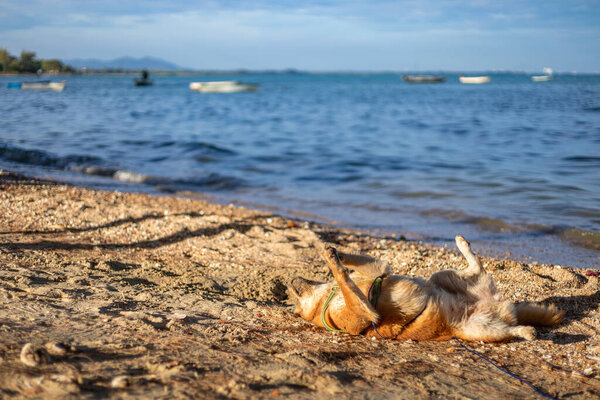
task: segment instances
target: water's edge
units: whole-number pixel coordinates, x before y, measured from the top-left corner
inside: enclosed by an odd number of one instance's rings
[[[222,193],[207,193],[188,191],[165,191],[158,187],[131,180],[124,180],[125,185],[111,184],[103,179],[95,182],[83,180],[78,181],[72,177],[44,173],[32,174],[17,169],[0,169],[0,170],[28,178],[81,187],[92,190],[100,190],[150,194],[156,196],[196,199],[222,205],[232,205],[265,212],[299,220],[318,223],[336,229],[346,229],[358,231],[386,239],[415,241],[448,248],[454,248],[454,236],[460,234],[466,237],[472,244],[475,252],[484,256],[530,263],[534,262],[580,268],[598,268],[598,263],[593,262],[594,258],[600,258],[600,253],[592,249],[578,250],[589,251],[590,263],[575,263],[569,260],[572,246],[577,245],[582,233],[572,228],[561,231],[565,256],[558,259],[555,255],[557,251],[556,233],[539,228],[533,232],[516,232],[501,234],[502,230],[506,229],[503,222],[491,219],[490,228],[470,228],[467,233],[458,226],[456,231],[445,236],[415,231],[401,231],[387,227],[356,223],[346,218],[335,218],[297,209],[258,203]],[[553,249],[548,255],[545,249]],[[598,238],[594,236],[594,247]],[[441,232],[448,232],[446,228]],[[599,235],[595,231],[592,235]]]

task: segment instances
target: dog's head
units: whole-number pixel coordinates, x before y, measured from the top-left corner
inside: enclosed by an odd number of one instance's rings
[[[323,293],[325,293],[326,287],[327,285],[321,282],[313,281],[300,277],[296,277],[291,279],[288,286],[289,291],[296,304],[296,308],[295,313],[305,319],[310,320],[314,317],[316,310]]]

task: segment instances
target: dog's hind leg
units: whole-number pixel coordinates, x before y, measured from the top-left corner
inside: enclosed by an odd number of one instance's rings
[[[373,257],[365,255],[350,254],[341,252],[338,252],[338,256],[342,264],[350,269],[354,270],[359,275],[365,277],[376,277],[383,274],[392,274],[392,269],[388,264]]]
[[[344,267],[339,258],[336,249],[332,247],[327,247],[322,255],[328,263],[331,270],[344,298],[345,304],[350,312],[343,313],[344,317],[343,328],[351,334],[358,334],[362,331],[372,322],[377,322],[379,316],[366,297],[351,279],[348,270]]]
[[[459,271],[459,274],[464,277],[467,278],[475,276],[485,272],[479,259],[472,251],[469,242],[463,237],[458,234],[455,238],[456,244],[459,250],[466,259],[468,263],[468,268],[465,270]]]
[[[461,324],[456,333],[457,337],[468,340],[497,341],[504,341],[516,337],[520,337],[529,340],[535,339],[535,330],[532,326],[516,325],[517,321],[514,304],[507,302],[488,302],[479,304],[472,314]]]
[[[456,244],[460,251],[467,260],[468,264],[467,268],[463,270],[443,270],[435,273],[430,277],[429,282],[436,286],[454,294],[467,294],[472,298],[490,297],[501,301],[501,297],[497,296],[497,291],[492,279],[485,271],[478,257],[471,251],[470,244],[461,236],[455,236]]]
[[[497,301],[502,301],[502,295],[498,291],[491,276],[486,273],[478,256],[471,251],[470,243],[461,236],[459,235],[455,238],[457,246],[467,261],[468,265],[467,269],[457,271],[457,274],[463,278],[467,283],[467,287],[470,294],[478,298],[489,297]]]
[[[429,278],[429,282],[435,286],[443,289],[453,294],[467,294],[468,282],[460,275],[458,271],[452,270],[443,270],[435,273]]]
[[[527,340],[533,340],[536,336],[535,328],[528,326],[508,326],[501,324],[494,326],[486,326],[482,325],[476,326],[469,326],[455,334],[458,338],[473,341],[498,342],[506,341],[516,337],[520,337]]]

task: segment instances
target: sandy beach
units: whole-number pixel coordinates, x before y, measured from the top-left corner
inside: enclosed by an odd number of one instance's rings
[[[345,251],[368,254],[389,261],[397,274],[427,277],[438,270],[467,265],[451,243],[444,249],[413,241],[382,237],[201,200],[93,190],[31,179],[2,171],[0,181],[0,398],[55,398],[321,398],[384,399],[397,398],[541,398],[535,392],[453,342],[402,342],[370,339],[319,329],[295,316],[286,291],[286,282],[295,275],[318,280],[331,279],[319,254],[320,242],[328,242]],[[508,300],[553,302],[567,313],[565,322],[558,327],[539,329],[537,340],[491,344],[471,342],[466,345],[556,398],[585,399],[600,396],[599,278],[572,267],[484,258],[484,265]],[[33,356],[22,361],[21,350],[29,342],[33,347]]]

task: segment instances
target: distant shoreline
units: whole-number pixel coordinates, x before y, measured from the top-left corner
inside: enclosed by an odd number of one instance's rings
[[[147,70],[151,75],[160,76],[183,76],[206,75],[216,76],[235,75],[280,75],[284,76],[295,75],[378,75],[429,74],[452,75],[462,75],[486,74],[499,75],[531,75],[538,72],[526,71],[315,71],[261,70]],[[92,70],[58,73],[44,73],[40,74],[32,73],[12,73],[0,72],[0,77],[29,76],[35,77],[59,76],[128,76],[139,75],[144,69],[137,70]],[[591,76],[600,75],[600,72],[555,72],[554,75],[573,76]]]
[[[300,72],[278,71],[257,71],[235,70],[232,71],[226,70],[221,71],[217,70],[155,70],[146,70],[152,75],[176,76],[179,75],[183,76],[200,75],[263,75],[267,74],[274,75],[299,75],[320,74],[320,72]],[[10,73],[0,72],[0,77],[25,76],[101,76],[138,75],[145,69],[137,70],[84,70],[86,71],[79,70],[68,73],[44,73],[40,74],[32,73]],[[395,72],[380,72],[383,73],[397,73]],[[344,73],[342,72],[330,72],[333,73]]]

